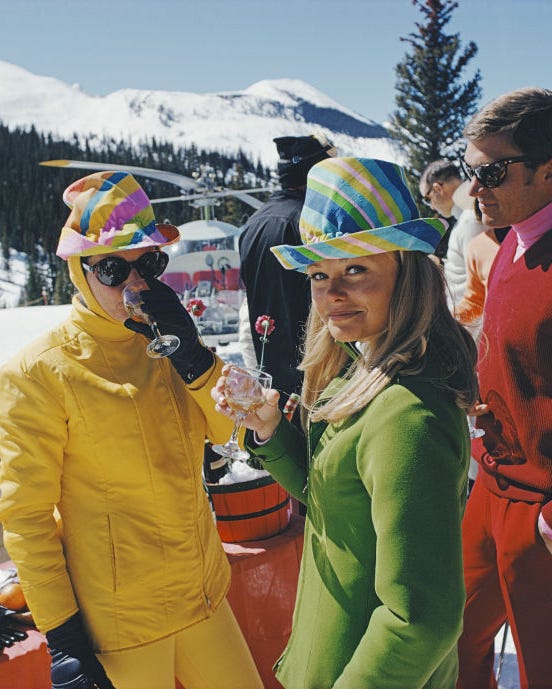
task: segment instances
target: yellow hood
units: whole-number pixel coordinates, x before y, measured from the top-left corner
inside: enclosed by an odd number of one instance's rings
[[[121,323],[108,315],[95,298],[88,283],[85,272],[82,267],[80,256],[70,256],[67,260],[70,279],[72,283],[78,291],[81,302],[84,302],[88,309],[97,315],[113,323]]]

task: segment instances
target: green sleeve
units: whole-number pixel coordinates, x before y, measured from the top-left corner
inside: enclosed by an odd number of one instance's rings
[[[455,645],[461,630],[465,594],[463,580],[461,546],[461,521],[465,500],[469,451],[465,415],[445,394],[428,385],[413,385],[411,390],[395,384],[379,395],[368,408],[357,451],[357,465],[361,479],[371,497],[372,515],[376,536],[375,590],[381,604],[373,612],[364,635],[333,689],[364,687],[373,689],[417,689],[423,687],[453,687],[455,682]]]
[[[249,451],[262,461],[263,466],[273,477],[280,484],[294,497],[305,504],[307,499],[308,456],[306,439],[304,434],[282,417],[280,423],[271,439],[265,444],[259,446],[255,444],[251,430],[246,433],[246,445]]]

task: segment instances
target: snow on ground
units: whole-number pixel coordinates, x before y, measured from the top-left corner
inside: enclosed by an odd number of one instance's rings
[[[511,632],[512,631],[508,630],[506,641],[504,659],[502,665],[502,669],[499,684],[499,689],[520,689],[519,677],[516,653]],[[504,627],[495,638],[495,675],[497,670],[499,662],[499,657],[504,635]]]
[[[65,319],[70,309],[70,305],[61,305],[59,306],[37,306],[0,309],[0,363],[4,362],[25,345],[29,343],[61,321]]]
[[[71,305],[41,306],[0,309],[0,365],[17,352],[20,348],[51,328],[68,316]],[[511,633],[507,636],[505,652],[499,689],[519,689],[519,681],[515,650]],[[242,363],[237,342],[232,342],[222,347],[217,347],[217,353],[226,361],[234,363]],[[498,655],[500,651],[503,638],[502,630],[496,637],[495,648],[498,664]]]

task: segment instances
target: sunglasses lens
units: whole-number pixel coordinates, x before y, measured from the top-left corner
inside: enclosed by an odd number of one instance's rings
[[[124,259],[116,257],[109,257],[99,261],[95,266],[95,273],[99,281],[103,284],[111,287],[119,285],[127,278],[131,270],[131,264],[125,261]]]
[[[502,181],[506,173],[507,165],[503,162],[499,161],[476,169],[476,175],[482,185],[488,188],[493,188],[498,186]]]
[[[132,269],[135,268],[142,278],[147,280],[160,276],[164,271],[167,266],[169,259],[168,255],[162,252],[157,251],[144,254],[134,262],[129,262],[119,257],[110,257],[100,260],[94,267],[94,271],[98,280],[105,286],[115,287],[123,283],[128,277]]]
[[[506,175],[507,167],[507,163],[504,161],[498,161],[473,168],[461,159],[461,165],[466,177],[470,180],[475,176],[481,185],[487,188],[494,188],[500,185]]]
[[[147,279],[155,278],[161,275],[167,266],[169,259],[168,255],[162,252],[159,251],[155,252],[150,252],[143,255],[133,264],[137,271],[138,271],[142,278]]]

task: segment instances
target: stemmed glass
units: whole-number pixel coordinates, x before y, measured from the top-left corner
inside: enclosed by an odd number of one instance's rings
[[[475,427],[472,422],[471,418],[468,414],[467,418],[468,422],[469,435],[470,439],[476,439],[481,437],[485,434],[485,430],[480,428]]]
[[[155,321],[146,313],[142,310],[141,305],[144,303],[140,292],[149,290],[149,287],[145,281],[141,279],[130,282],[126,285],[122,293],[123,299],[123,304],[130,317],[135,321],[145,323],[150,326],[156,337],[148,345],[146,349],[146,354],[152,358],[160,358],[168,356],[176,351],[180,345],[180,339],[175,335],[168,334],[164,335],[161,334]]]
[[[238,437],[243,421],[248,414],[254,411],[264,403],[264,390],[270,389],[272,382],[272,376],[266,372],[255,369],[245,368],[232,365],[229,370],[225,380],[224,389],[224,394],[227,404],[236,414],[235,424],[229,440],[223,445],[213,445],[212,450],[231,460],[247,460],[250,456],[249,452],[239,446]]]

